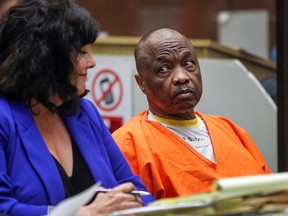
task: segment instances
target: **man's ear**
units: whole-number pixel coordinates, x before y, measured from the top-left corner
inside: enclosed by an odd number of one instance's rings
[[[145,84],[143,78],[143,77],[138,74],[135,74],[134,76],[137,83],[142,92],[145,94]]]

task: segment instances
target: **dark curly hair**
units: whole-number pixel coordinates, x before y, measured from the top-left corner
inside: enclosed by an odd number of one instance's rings
[[[20,98],[28,105],[30,110],[32,109],[31,99],[35,99],[53,112],[59,109],[47,99],[51,96],[57,94],[63,102],[63,105],[68,112],[72,114],[76,112],[79,106],[79,98],[76,87],[70,81],[74,74],[74,60],[83,45],[95,43],[99,30],[99,25],[84,8],[79,6],[71,0],[21,0],[18,4],[10,10],[7,16],[1,20],[0,25],[0,94],[10,98]]]

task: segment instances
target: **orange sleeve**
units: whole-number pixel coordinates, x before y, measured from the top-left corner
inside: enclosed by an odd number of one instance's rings
[[[263,171],[268,174],[272,173],[269,167],[261,153],[257,146],[254,142],[250,136],[246,131],[247,130],[241,129],[243,128],[238,128],[237,132],[239,137],[240,138],[242,142],[245,147],[259,164],[261,164]]]
[[[134,125],[130,129],[129,125],[125,125],[125,128],[122,128],[120,132],[116,130],[112,135],[114,139],[123,153],[129,164],[132,170],[135,175],[139,175],[142,181],[147,188],[150,193],[156,197],[163,197],[165,194],[164,186],[163,186],[161,177],[157,168],[157,162],[152,153],[147,140],[144,134],[142,133],[143,129],[138,126]],[[133,134],[129,132],[133,130]],[[137,136],[137,140],[133,139]],[[138,130],[141,133],[137,133]],[[138,144],[141,143],[141,145]]]
[[[231,131],[228,133],[233,134],[235,134],[238,138],[240,140],[239,144],[243,145],[249,152],[262,168],[263,172],[268,174],[272,173],[268,165],[265,160],[256,144],[246,130],[240,127],[234,123],[229,119],[225,117],[218,117],[207,115],[205,115],[205,119],[209,117],[209,122],[215,122],[218,126],[221,125],[223,131],[224,130]],[[237,143],[236,141],[235,144]]]

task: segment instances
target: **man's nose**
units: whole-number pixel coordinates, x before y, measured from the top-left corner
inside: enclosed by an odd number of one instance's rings
[[[188,73],[185,69],[179,66],[177,67],[175,67],[174,71],[173,84],[176,85],[180,83],[181,84],[189,82],[189,78]]]

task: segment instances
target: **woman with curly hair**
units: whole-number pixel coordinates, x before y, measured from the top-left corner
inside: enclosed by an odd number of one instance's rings
[[[82,97],[88,93],[85,86],[88,69],[93,68],[96,64],[91,52],[91,46],[97,38],[99,27],[97,23],[86,10],[72,1],[66,0],[21,0],[0,20],[0,172],[0,213],[21,216],[47,215],[60,201],[79,193],[101,180],[103,187],[112,188],[111,192],[98,194],[94,200],[80,209],[77,215],[106,215],[116,210],[139,207],[153,200],[152,195],[143,198],[128,193],[135,189],[147,190],[139,178],[133,175],[128,164],[115,143],[95,106],[89,101]]]

